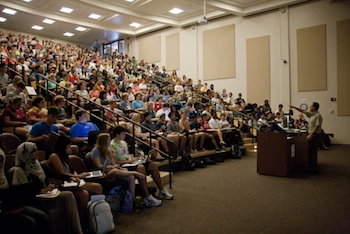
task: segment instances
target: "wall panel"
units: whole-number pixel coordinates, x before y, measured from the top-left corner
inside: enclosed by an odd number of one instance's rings
[[[350,106],[349,102],[350,98],[350,19],[339,21],[337,23],[337,61],[337,106],[338,112],[337,112],[339,116],[350,116]]]
[[[251,38],[246,40],[247,60],[247,90],[248,102],[253,103],[261,104],[265,99],[270,99],[270,36],[263,36],[261,37]]]
[[[326,34],[326,24],[317,26],[299,29],[297,31],[297,53],[298,75],[298,91],[308,91],[323,90],[327,90],[327,75]]]

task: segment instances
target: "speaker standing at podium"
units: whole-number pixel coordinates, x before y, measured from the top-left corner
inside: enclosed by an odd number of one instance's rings
[[[308,142],[308,157],[309,161],[308,168],[307,172],[311,174],[318,174],[319,172],[317,162],[317,149],[321,139],[321,132],[322,122],[323,120],[321,115],[318,111],[319,107],[319,105],[317,102],[313,102],[311,106],[310,107],[310,112],[307,111],[296,107],[291,105],[290,104],[290,108],[293,108],[304,114],[306,114],[306,116],[310,118],[310,120],[308,126],[308,134],[307,138]]]

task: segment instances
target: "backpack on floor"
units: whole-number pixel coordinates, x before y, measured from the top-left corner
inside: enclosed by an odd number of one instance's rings
[[[121,211],[124,213],[129,213],[133,211],[133,199],[131,194],[128,190],[124,198],[124,200],[123,204],[121,208]]]
[[[195,160],[193,160],[189,153],[185,153],[182,157],[181,163],[184,170],[186,170],[190,171],[195,170],[196,166]]]
[[[236,144],[235,144],[231,146],[231,158],[236,159],[240,159],[242,155],[242,153],[238,145]]]
[[[89,222],[89,229],[91,233],[99,234],[103,234],[108,233],[112,231],[114,231],[115,227],[110,205],[104,200],[99,200],[97,201],[91,202],[91,200],[88,204]]]

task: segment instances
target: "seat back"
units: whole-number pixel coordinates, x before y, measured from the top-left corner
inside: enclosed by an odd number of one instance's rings
[[[7,171],[11,168],[15,166],[15,155],[6,155],[5,158],[6,156],[6,161],[4,166],[4,170]]]
[[[91,152],[88,152],[85,157],[84,162],[85,160],[85,164],[88,169],[89,171],[90,169],[90,171],[95,169],[95,167],[92,161],[91,154]]]
[[[75,155],[70,155],[69,157],[70,163],[74,170],[75,171],[79,174],[83,172],[87,172],[88,171],[86,166],[83,160],[79,157]]]
[[[2,148],[6,155],[7,154],[11,154],[11,153],[15,154],[17,147],[21,144],[21,140],[15,135],[11,133],[2,133],[0,136],[0,148]]]

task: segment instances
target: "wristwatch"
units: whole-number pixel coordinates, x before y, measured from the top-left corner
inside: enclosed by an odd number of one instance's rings
[[[308,105],[306,103],[302,103],[300,106],[300,109],[305,111],[306,110],[308,109]]]

